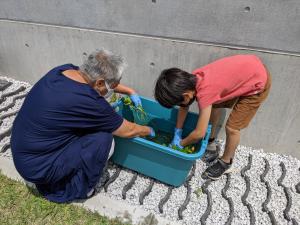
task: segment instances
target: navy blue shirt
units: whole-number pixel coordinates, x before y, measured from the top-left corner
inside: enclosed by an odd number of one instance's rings
[[[44,182],[48,172],[55,161],[63,152],[68,145],[86,135],[98,132],[102,132],[111,133],[120,127],[123,121],[122,117],[116,113],[106,100],[102,97],[91,87],[87,84],[77,82],[63,75],[62,71],[73,69],[77,70],[79,68],[71,64],[67,64],[55,68],[50,71],[33,86],[26,98],[14,122],[11,140],[12,151],[15,164],[17,169],[22,176],[26,179],[33,182]],[[104,142],[107,140],[99,140],[99,143]],[[107,154],[107,149],[104,149],[105,154]],[[107,155],[103,155],[104,159]]]

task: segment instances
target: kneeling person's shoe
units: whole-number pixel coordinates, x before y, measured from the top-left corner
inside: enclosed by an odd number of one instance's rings
[[[87,198],[86,196],[87,199],[92,197],[96,194],[96,190],[97,189],[93,188],[87,193]]]
[[[220,159],[218,159],[215,163],[207,168],[203,173],[201,177],[204,179],[209,179],[216,180],[220,178],[223,174],[230,173],[231,171],[232,159],[230,163],[227,163],[223,161]]]

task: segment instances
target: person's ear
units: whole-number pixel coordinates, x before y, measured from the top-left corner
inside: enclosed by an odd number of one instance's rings
[[[95,87],[93,88],[99,89],[103,89],[101,88],[105,87],[105,83],[103,79],[98,79],[95,83]]]
[[[189,102],[190,98],[190,94],[186,92],[182,94],[184,101],[182,102],[186,103]]]

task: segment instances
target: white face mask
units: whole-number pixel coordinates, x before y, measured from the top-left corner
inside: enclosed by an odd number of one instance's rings
[[[110,88],[110,86],[106,83],[108,82],[104,81],[106,89],[107,89],[107,93],[103,96],[106,100],[108,98],[114,93],[114,89]]]

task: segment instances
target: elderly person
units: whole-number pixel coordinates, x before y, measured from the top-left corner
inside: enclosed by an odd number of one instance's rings
[[[101,176],[104,166],[113,147],[113,135],[128,138],[139,136],[156,136],[152,128],[129,122],[118,115],[105,99],[113,91],[129,94],[136,105],[141,103],[134,90],[123,85],[119,84],[124,67],[123,59],[104,50],[98,50],[89,56],[82,66],[78,67],[71,64],[66,64],[55,68],[50,71],[35,84],[26,98],[14,122],[11,139],[11,145],[14,163],[17,170],[24,179],[35,184],[38,190],[46,199],[56,202],[67,202],[77,199],[89,198],[94,192],[94,188]]]

